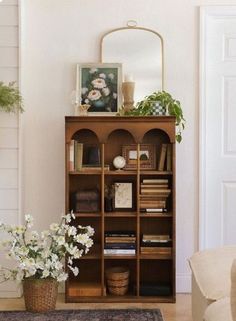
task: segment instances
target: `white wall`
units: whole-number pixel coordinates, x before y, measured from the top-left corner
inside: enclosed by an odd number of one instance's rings
[[[177,146],[177,290],[184,292],[190,290],[190,272],[188,267],[187,260],[197,248],[198,236],[198,49],[199,5],[226,4],[225,1],[207,0],[165,0],[89,0],[22,0],[22,90],[25,100],[25,112],[23,116],[23,147],[24,183],[23,198],[25,211],[33,214],[38,227],[43,228],[53,221],[57,219],[64,210],[64,115],[73,115],[73,109],[70,103],[70,93],[75,86],[75,64],[79,62],[96,62],[99,58],[99,41],[102,34],[111,29],[124,26],[129,19],[135,19],[139,25],[156,30],[163,36],[165,48],[165,89],[171,93],[182,102],[187,125],[183,138],[183,142]],[[236,4],[236,0],[228,0],[227,4]]]
[[[19,208],[20,204],[19,199],[19,136],[19,120],[17,115],[0,112],[0,221],[10,224],[16,224],[19,220]],[[0,81],[7,83],[10,81],[18,81],[18,13],[18,5],[17,0],[6,0],[0,3]],[[13,284],[5,283],[0,285],[0,296],[15,296],[18,292],[16,287]],[[9,264],[5,258],[4,254],[0,254],[0,263],[5,266]]]

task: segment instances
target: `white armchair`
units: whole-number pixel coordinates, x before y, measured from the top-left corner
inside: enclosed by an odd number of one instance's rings
[[[192,309],[193,321],[236,321],[236,311],[231,313],[230,300],[232,301],[232,306],[236,308],[236,264],[232,266],[233,261],[236,257],[236,246],[226,246],[218,249],[206,250],[194,254],[189,261],[192,272]],[[231,266],[232,268],[232,289],[231,286]],[[234,320],[230,315],[234,313]],[[232,292],[232,298],[229,297]]]

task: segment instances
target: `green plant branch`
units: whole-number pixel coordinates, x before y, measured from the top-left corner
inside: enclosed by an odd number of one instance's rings
[[[129,111],[125,111],[123,107],[120,112],[119,115],[131,116],[146,116],[153,115],[153,103],[159,102],[158,103],[159,105],[165,108],[168,114],[176,117],[176,125],[177,129],[176,136],[176,140],[179,144],[182,140],[182,132],[185,128],[185,124],[186,120],[184,118],[182,108],[180,102],[181,101],[176,100],[168,93],[164,91],[160,91],[150,94],[152,95],[147,96],[142,100],[136,104],[135,108]]]
[[[15,113],[18,111],[22,112],[24,111],[23,106],[23,100],[18,88],[16,87],[15,86],[15,82],[10,82],[7,86],[6,84],[5,86],[3,82],[0,82],[0,111],[5,111],[3,112],[11,113],[11,112]]]

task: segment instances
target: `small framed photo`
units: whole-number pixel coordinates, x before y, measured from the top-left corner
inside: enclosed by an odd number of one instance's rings
[[[113,203],[114,210],[129,210],[133,209],[133,186],[132,182],[115,182],[114,185],[114,205]]]
[[[81,105],[85,104],[90,106],[88,110],[88,115],[92,116],[101,115],[114,115],[118,112],[119,108],[122,104],[122,94],[121,90],[122,82],[122,65],[118,63],[96,63],[92,64],[84,63],[82,64],[77,64],[76,90],[77,96],[76,101]]]
[[[151,144],[141,144],[140,147],[139,155],[140,165],[140,169],[145,170],[155,170],[156,168],[156,150],[155,145]],[[132,144],[130,145],[123,145],[122,148],[122,155],[125,159],[126,160],[126,164],[124,169],[128,170],[132,170],[137,168],[137,146],[136,144]]]

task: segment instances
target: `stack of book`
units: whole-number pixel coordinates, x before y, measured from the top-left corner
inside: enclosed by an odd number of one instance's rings
[[[150,254],[167,255],[171,255],[172,251],[172,242],[169,235],[155,235],[143,234],[142,237],[140,250],[141,254]]]
[[[104,253],[106,255],[134,255],[136,252],[136,235],[134,231],[107,231],[105,232]]]
[[[145,179],[141,182],[140,193],[140,210],[143,212],[165,212],[166,210],[166,201],[171,191],[172,190],[168,188],[168,179]]]

